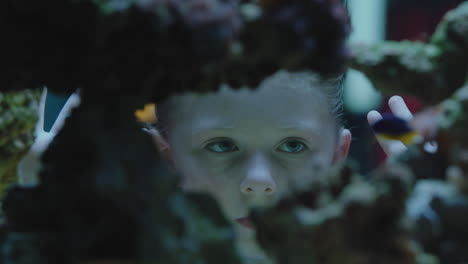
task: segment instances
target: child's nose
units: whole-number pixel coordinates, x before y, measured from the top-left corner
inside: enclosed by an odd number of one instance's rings
[[[251,159],[248,164],[245,177],[242,181],[240,185],[240,190],[243,194],[247,195],[258,196],[269,196],[275,193],[277,187],[275,182],[272,176],[271,165],[266,158],[259,154],[255,154]]]

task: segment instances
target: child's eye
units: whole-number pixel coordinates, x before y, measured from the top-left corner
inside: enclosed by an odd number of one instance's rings
[[[219,140],[208,144],[205,148],[209,150],[210,151],[217,153],[222,153],[233,152],[238,150],[238,148],[233,141],[226,139],[222,139],[224,140]]]
[[[278,148],[278,150],[283,152],[290,153],[298,153],[303,151],[303,150],[307,148],[305,144],[298,140],[288,140],[280,145]]]

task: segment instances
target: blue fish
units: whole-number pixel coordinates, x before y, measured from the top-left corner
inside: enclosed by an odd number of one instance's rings
[[[413,130],[410,126],[409,122],[392,114],[384,113],[382,115],[382,119],[374,123],[372,127],[377,137],[385,139],[398,140],[402,142],[406,145],[409,145],[414,142],[415,139],[419,134]]]

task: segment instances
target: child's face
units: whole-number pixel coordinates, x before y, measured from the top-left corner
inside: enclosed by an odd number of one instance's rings
[[[209,193],[217,200],[225,214],[237,230],[240,241],[245,249],[243,253],[249,255],[259,255],[254,242],[254,232],[241,224],[252,206],[269,206],[291,192],[301,190],[322,179],[333,162],[346,156],[350,137],[349,133],[345,144],[339,144],[340,138],[334,117],[330,114],[326,99],[322,92],[316,88],[306,91],[286,89],[276,89],[260,88],[256,90],[236,90],[224,89],[215,94],[199,95],[188,94],[174,98],[176,104],[170,116],[171,120],[166,128],[170,148],[169,155],[175,167],[182,175],[182,189],[189,191],[199,191]]]
[[[322,178],[339,153],[339,137],[334,119],[330,113],[325,96],[316,88],[306,91],[286,89],[274,89],[262,88],[255,90],[236,90],[224,89],[215,94],[205,95],[184,95],[176,98],[177,110],[171,117],[172,121],[168,128],[168,142],[170,146],[170,155],[176,168],[183,176],[182,187],[186,190],[208,192],[218,201],[228,219],[233,222],[247,216],[249,207],[269,205],[291,192],[305,187]]]

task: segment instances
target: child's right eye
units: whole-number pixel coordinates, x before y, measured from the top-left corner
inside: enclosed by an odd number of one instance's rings
[[[281,144],[278,148],[279,151],[287,153],[299,153],[305,150],[307,147],[305,144],[298,140],[292,139],[293,140],[289,140]]]
[[[221,140],[219,140],[208,144],[205,148],[210,151],[212,152],[219,153],[224,153],[233,152],[239,150],[235,143],[231,140],[225,139]]]

